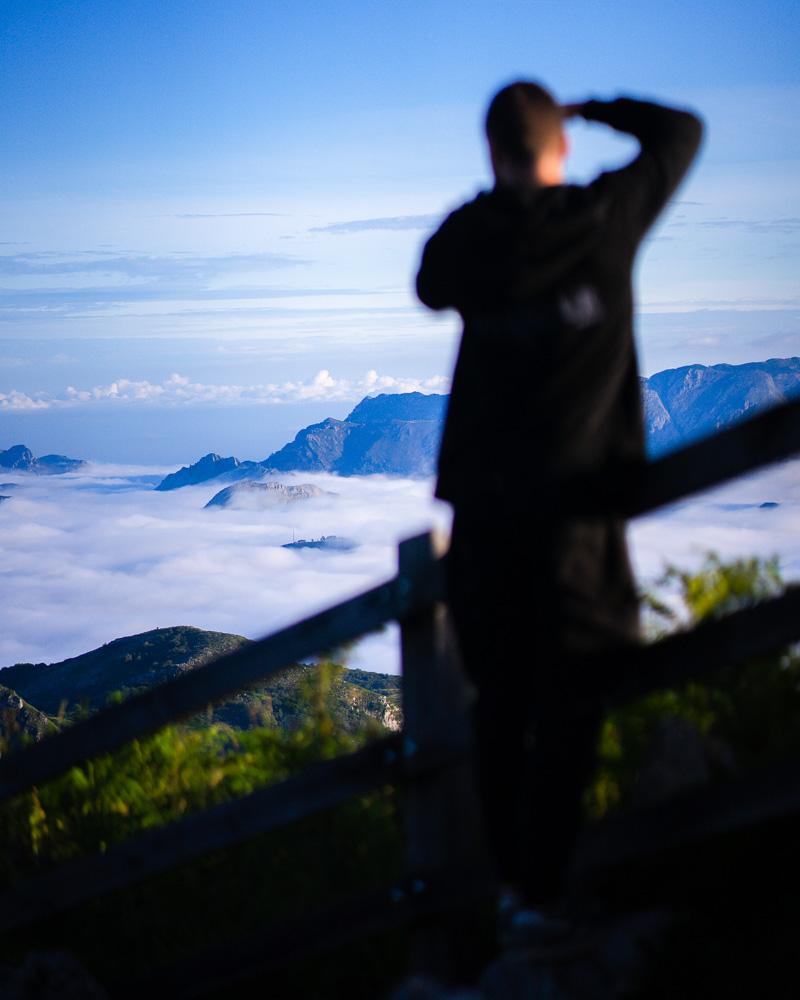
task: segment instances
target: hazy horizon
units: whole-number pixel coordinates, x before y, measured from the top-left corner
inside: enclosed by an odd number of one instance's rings
[[[53,452],[89,461],[181,465],[191,464],[208,452],[260,461],[293,439],[299,430],[330,417],[342,420],[368,394],[422,392],[429,394],[449,394],[450,379],[441,375],[424,381],[408,378],[389,378],[370,371],[358,379],[336,379],[329,371],[321,370],[313,379],[266,386],[217,385],[194,382],[175,374],[160,384],[143,381],[122,381],[60,395],[43,392],[29,406],[6,410],[0,422],[0,451],[23,443],[37,456]],[[514,385],[515,373],[509,373],[509,391],[524,391],[524,387]]]
[[[798,354],[800,315],[796,277],[800,245],[800,125],[798,121],[800,9],[772,0],[756,5],[645,2],[622,9],[582,0],[573,3],[470,0],[380,5],[358,0],[336,5],[198,1],[190,6],[144,3],[54,5],[43,0],[9,0],[0,11],[0,220],[0,447],[23,441],[38,450],[72,451],[99,459],[186,462],[208,449],[260,458],[315,418],[340,413],[366,393],[369,376],[388,386],[441,386],[451,373],[460,326],[454,314],[434,315],[415,302],[412,283],[422,243],[447,211],[492,183],[480,123],[488,97],[503,83],[520,75],[544,80],[563,101],[627,93],[692,107],[706,121],[706,137],[696,165],[642,248],[636,270],[637,338],[642,374],[692,363],[733,363]],[[633,156],[636,142],[600,126],[573,122],[567,179],[579,183]],[[195,400],[175,399],[178,385],[201,386]]]

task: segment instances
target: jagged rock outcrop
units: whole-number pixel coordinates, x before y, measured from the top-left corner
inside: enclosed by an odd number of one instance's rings
[[[235,484],[220,491],[210,499],[204,508],[220,507],[236,509],[260,509],[324,496],[331,497],[337,495],[312,484],[287,485],[275,482],[243,482]]]
[[[62,455],[50,454],[36,458],[30,449],[23,445],[16,445],[4,451],[0,451],[0,468],[43,474],[60,474],[77,470],[87,464],[82,460],[72,459]]]
[[[449,396],[440,394],[425,394],[418,392],[410,393],[384,394],[365,397],[351,412],[346,419],[355,423],[376,423],[397,420],[422,421],[443,419]]]
[[[711,366],[693,365],[662,371],[644,380],[643,393],[648,448],[651,454],[659,454],[674,447],[713,433],[755,413],[800,395],[800,357],[734,365],[724,364]]]
[[[157,491],[170,491],[184,486],[200,484],[212,479],[223,478],[230,480],[263,475],[264,470],[257,463],[250,461],[241,462],[236,458],[231,456],[224,458],[214,453],[209,453],[190,466],[185,466],[176,472],[168,475],[155,487]]]
[[[47,454],[36,459],[34,471],[43,474],[60,474],[75,471],[85,466],[86,462],[82,460],[74,459],[56,454]]]
[[[273,471],[331,471],[340,462],[346,442],[353,428],[347,419],[343,421],[332,418],[327,418],[322,421],[304,428],[297,433],[294,440],[264,460],[263,465]]]
[[[640,379],[644,419],[644,423],[648,442],[658,441],[661,450],[665,450],[672,446],[676,446],[680,440],[680,435],[667,409],[658,394],[648,383],[646,379]]]
[[[56,730],[55,724],[41,711],[30,704],[14,690],[5,686],[0,686],[0,754],[8,747],[13,747],[31,741],[37,741],[46,735]]]
[[[415,392],[403,394],[383,394],[363,399],[343,421],[329,419],[300,431],[293,441],[264,460],[263,464],[266,468],[278,470],[326,471],[348,476],[378,473],[416,476],[434,473],[448,396]]]
[[[337,551],[349,551],[357,547],[357,543],[350,539],[339,536],[331,535],[312,540],[301,539],[283,544],[281,547],[291,549],[303,549],[307,548]]]
[[[4,451],[0,451],[0,467],[24,471],[32,471],[35,464],[35,459],[30,449],[23,445],[16,445]]]

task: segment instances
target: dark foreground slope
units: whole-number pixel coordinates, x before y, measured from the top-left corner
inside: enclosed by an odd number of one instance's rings
[[[20,664],[0,670],[0,683],[45,715],[73,717],[82,711],[94,712],[104,707],[111,698],[123,698],[174,678],[251,643],[244,637],[179,625],[120,638],[90,652],[54,664]],[[309,665],[295,665],[262,685],[240,693],[212,710],[195,722],[223,722],[241,729],[261,724],[295,728],[309,712],[309,688],[316,668]],[[371,721],[392,729],[400,728],[399,678],[386,675],[375,675],[345,669],[333,685],[332,700],[334,720],[349,732]]]

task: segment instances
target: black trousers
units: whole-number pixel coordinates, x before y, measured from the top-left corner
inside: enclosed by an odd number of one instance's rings
[[[476,761],[485,832],[502,880],[519,886],[532,902],[545,902],[559,896],[582,818],[582,795],[593,773],[602,715],[599,711],[564,712],[559,709],[573,700],[581,678],[574,666],[582,656],[638,638],[638,608],[622,523],[606,520],[537,523],[535,514],[472,508],[456,508],[446,572],[449,603],[465,669],[479,692],[475,710]]]

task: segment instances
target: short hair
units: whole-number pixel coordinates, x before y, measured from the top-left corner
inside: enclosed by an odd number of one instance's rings
[[[549,91],[537,83],[526,81],[517,81],[503,88],[495,94],[488,108],[485,125],[487,137],[491,145],[519,164],[529,166],[550,146],[562,130],[563,116],[561,109]]]

